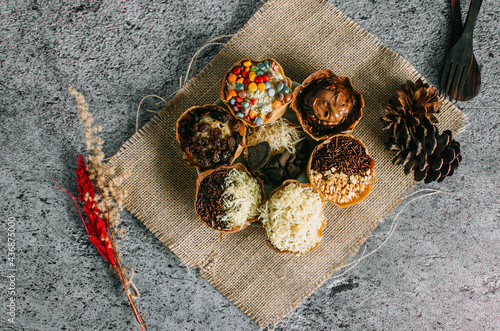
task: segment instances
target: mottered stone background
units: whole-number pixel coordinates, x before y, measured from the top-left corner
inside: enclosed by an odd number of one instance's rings
[[[138,330],[137,326],[119,282],[87,239],[83,226],[70,198],[55,188],[53,181],[76,193],[75,174],[77,155],[85,150],[83,131],[78,121],[74,99],[66,91],[71,85],[85,95],[96,122],[102,126],[106,155],[113,155],[135,131],[135,112],[141,97],[150,94],[167,96],[176,90],[192,56],[203,44],[218,36],[237,32],[262,5],[260,1],[5,1],[0,2],[0,230],[1,256],[0,327],[18,330]],[[483,330],[500,328],[500,218],[499,187],[500,141],[499,124],[500,10],[496,1],[484,1],[476,26],[474,51],[482,70],[482,90],[474,100],[457,104],[470,118],[468,129],[459,135],[464,159],[454,176],[439,184],[418,185],[416,190],[428,187],[460,194],[426,197],[410,204],[400,215],[396,232],[385,246],[345,275],[328,281],[278,326],[277,330],[335,330],[440,329]],[[126,211],[121,215],[126,235],[122,249],[124,263],[136,271],[134,281],[142,295],[137,304],[144,310],[150,330],[260,330],[257,325],[209,284],[198,278],[196,270],[188,270],[137,220]],[[373,0],[345,1],[334,0],[333,4],[409,61],[433,84],[437,84],[449,32],[449,1],[377,1]],[[16,325],[8,323],[7,217],[16,218]],[[211,46],[202,53],[195,69],[195,74],[218,52],[218,46]],[[386,232],[398,209],[375,232]],[[368,252],[381,243],[380,238],[367,241]],[[144,124],[154,115],[142,111],[139,125]],[[464,15],[469,1],[462,3]],[[150,101],[143,109],[154,106]]]

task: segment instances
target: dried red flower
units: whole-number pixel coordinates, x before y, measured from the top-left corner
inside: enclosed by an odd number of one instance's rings
[[[79,155],[78,162],[78,166],[76,171],[77,177],[78,190],[79,194],[78,197],[84,204],[83,209],[88,218],[88,222],[82,219],[89,237],[89,239],[95,246],[106,261],[115,267],[116,264],[110,239],[106,229],[106,222],[101,216],[101,212],[98,208],[95,199],[95,192],[93,183],[91,181],[82,155]]]
[[[58,188],[69,195],[73,200],[82,221],[88,234],[88,238],[94,245],[106,261],[111,264],[119,277],[122,284],[126,292],[127,297],[131,305],[134,315],[142,330],[148,330],[143,317],[138,311],[135,302],[136,297],[130,292],[129,287],[132,286],[137,294],[137,290],[131,282],[131,277],[127,277],[125,269],[127,267],[122,267],[115,257],[113,249],[114,245],[108,233],[106,220],[101,216],[102,212],[97,206],[95,199],[95,189],[88,172],[82,155],[79,155],[78,162],[78,166],[76,171],[77,177],[77,188],[79,193],[78,197],[84,204],[83,209],[85,214],[87,215],[88,221],[86,221],[79,209],[76,198],[72,194],[55,184]]]
[[[80,122],[84,124],[87,150],[91,153],[86,160],[90,163],[86,166],[83,156],[79,155],[76,172],[77,180],[78,197],[83,203],[83,209],[87,217],[87,222],[79,209],[76,198],[70,193],[56,185],[61,190],[71,197],[88,234],[88,238],[94,245],[105,260],[109,263],[120,279],[135,317],[143,331],[147,331],[147,326],[143,315],[138,311],[135,301],[139,296],[139,292],[132,281],[133,275],[133,269],[121,265],[119,251],[116,245],[116,229],[119,219],[118,211],[122,209],[122,200],[126,193],[120,190],[116,192],[116,187],[127,175],[116,177],[109,183],[104,183],[104,176],[113,174],[113,169],[104,170],[102,163],[104,156],[101,139],[92,135],[100,130],[100,126],[92,126],[92,114],[87,112],[88,106],[85,102],[84,96],[70,86],[69,91],[76,98],[78,105]],[[91,178],[96,178],[96,186],[92,183]],[[127,271],[132,273],[128,276]],[[130,288],[134,289],[133,293]]]
[[[91,181],[82,155],[79,155],[78,162],[78,167],[76,171],[77,177],[77,188],[79,193],[78,197],[84,204],[83,209],[88,219],[87,222],[81,213],[76,200],[72,194],[55,184],[59,189],[71,196],[73,200],[87,232],[89,240],[92,242],[104,259],[113,266],[117,265],[110,239],[108,234],[105,220],[101,216],[101,212],[98,208],[95,199],[95,192],[93,183]]]

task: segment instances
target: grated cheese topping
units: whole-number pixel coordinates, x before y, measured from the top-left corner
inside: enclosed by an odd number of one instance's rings
[[[228,224],[227,228],[232,229],[239,227],[241,228],[247,224],[249,220],[255,219],[258,215],[258,208],[262,201],[262,192],[261,187],[255,178],[253,178],[243,171],[234,169],[231,169],[225,180],[226,189],[225,189],[223,194],[225,214],[222,219],[224,221]]]
[[[260,219],[266,231],[269,240],[273,246],[282,251],[286,250],[297,253],[305,253],[312,249],[321,239],[318,233],[322,226],[325,219],[323,212],[323,203],[319,194],[309,187],[303,187],[295,183],[290,183],[281,190],[277,192],[259,208],[260,215]]]
[[[247,134],[247,146],[253,146],[267,140],[271,147],[271,156],[283,153],[287,149],[290,153],[294,154],[297,143],[305,139],[305,135],[300,126],[295,126],[280,118],[280,119],[268,125],[250,128]]]

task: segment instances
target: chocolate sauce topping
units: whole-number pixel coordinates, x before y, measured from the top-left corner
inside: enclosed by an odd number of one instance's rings
[[[299,118],[301,124],[308,133],[315,138],[324,139],[335,134],[351,131],[362,116],[362,109],[364,105],[363,99],[360,93],[355,90],[348,77],[342,77],[338,76],[328,69],[323,69],[312,74],[298,87],[294,91],[295,98],[292,102],[292,106]]]
[[[352,108],[354,100],[352,90],[345,85],[331,82],[331,80],[325,80],[323,82],[311,85],[311,88],[304,92],[304,108],[307,113],[308,120],[312,122],[316,121],[318,125],[330,126],[339,124],[347,115]]]

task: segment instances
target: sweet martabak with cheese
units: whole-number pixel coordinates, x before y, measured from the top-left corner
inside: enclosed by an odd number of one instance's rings
[[[232,166],[208,170],[200,174],[197,180],[197,185],[195,205],[195,210],[205,224],[214,229],[223,232],[236,232],[242,230],[248,226],[258,218],[258,208],[261,204],[264,198],[264,189],[261,181],[252,177],[244,166],[238,163]]]
[[[325,217],[323,213],[325,202],[323,195],[315,188],[308,184],[304,184],[294,180],[288,180],[281,186],[272,192],[263,204],[259,209],[260,214],[259,218],[266,233],[268,243],[273,250],[282,253],[304,254],[313,251],[319,244],[322,237],[322,231],[325,225]]]
[[[286,110],[288,104],[292,99],[292,83],[290,79],[286,77],[280,64],[275,59],[267,59],[260,61],[256,61],[249,59],[244,59],[234,64],[226,73],[222,80],[220,91],[220,98],[229,108],[232,114],[241,119],[249,126],[258,126],[272,122],[281,117]]]

